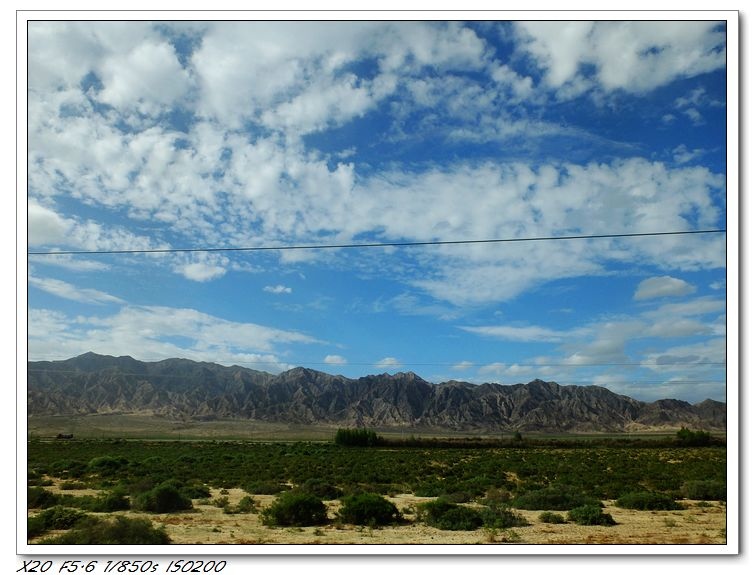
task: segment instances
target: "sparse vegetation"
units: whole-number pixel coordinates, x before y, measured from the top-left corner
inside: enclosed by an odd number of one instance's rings
[[[475,531],[485,526],[499,543],[512,526],[529,541],[528,530],[548,529],[540,511],[565,519],[567,512],[591,503],[599,508],[602,500],[615,500],[641,491],[672,499],[684,497],[707,501],[725,501],[726,450],[720,447],[596,448],[581,440],[571,448],[557,447],[542,448],[528,437],[521,448],[507,447],[486,449],[459,447],[444,448],[381,446],[365,449],[313,442],[271,443],[208,441],[196,442],[83,440],[63,443],[29,442],[28,465],[31,480],[55,483],[52,488],[29,486],[29,508],[41,510],[60,505],[86,512],[104,512],[131,507],[134,512],[177,513],[191,509],[157,505],[157,498],[148,495],[164,489],[190,503],[192,494],[225,497],[220,505],[224,514],[259,513],[259,518],[231,518],[205,508],[201,512],[217,516],[226,542],[234,528],[221,521],[261,524],[300,528],[297,523],[320,525],[329,523],[323,500],[342,499],[341,510],[347,510],[347,498],[369,493],[388,502],[386,495],[404,494],[395,503],[409,519],[447,530]],[[279,494],[272,506],[253,496],[238,502],[238,488]],[[308,513],[301,513],[302,504],[286,505],[284,495],[311,496],[315,502]],[[705,511],[690,503],[690,511],[697,511],[700,526],[711,517],[719,515],[725,502]],[[63,484],[100,490],[100,494],[84,495],[56,490]],[[355,530],[340,512],[328,534]],[[677,521],[676,536],[693,524],[686,514]],[[413,496],[439,497],[428,509]],[[212,497],[193,497],[204,506],[212,503]],[[377,520],[364,519],[364,528],[380,526]],[[261,538],[270,543],[283,535],[279,532]],[[524,527],[517,517],[527,517],[533,528]],[[180,515],[160,518],[170,526]],[[118,473],[110,476],[106,470],[118,466]],[[587,520],[573,514],[569,521]],[[245,539],[236,527],[236,540]],[[485,534],[480,532],[479,541],[485,541]],[[224,489],[228,495],[216,495]],[[662,526],[662,517],[654,525]],[[71,469],[78,475],[72,480]]]

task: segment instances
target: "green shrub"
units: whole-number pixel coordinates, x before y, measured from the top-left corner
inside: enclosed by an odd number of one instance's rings
[[[581,492],[570,486],[550,486],[545,488],[527,492],[512,500],[512,506],[520,509],[533,510],[553,510],[566,511],[573,508],[585,505],[594,505],[599,507],[603,506],[600,501]]]
[[[509,504],[512,499],[511,493],[507,489],[495,488],[489,488],[485,493],[484,499],[480,502],[486,505]]]
[[[239,513],[251,513],[256,511],[256,506],[255,502],[253,498],[249,496],[243,496],[239,502],[236,506],[236,511]]]
[[[110,512],[130,509],[130,503],[128,498],[120,490],[115,490],[95,497],[87,496],[78,497],[70,499],[66,498],[64,503],[92,512]]]
[[[358,525],[366,525],[373,526],[394,524],[401,520],[401,515],[395,505],[378,494],[372,493],[363,493],[365,494],[352,495],[343,498],[341,507],[338,515],[341,520],[346,523]]]
[[[484,526],[488,528],[499,529],[504,529],[512,527],[517,527],[529,525],[522,515],[511,510],[507,505],[499,504],[494,504],[483,508],[480,512]]]
[[[332,500],[337,499],[343,496],[343,491],[337,487],[321,479],[311,478],[296,488],[297,490],[304,493],[309,493],[325,500]]]
[[[688,499],[714,501],[726,501],[727,497],[726,490],[726,482],[718,480],[692,480],[684,482],[681,488],[681,494]]]
[[[60,503],[60,497],[53,493],[40,487],[27,487],[27,507],[31,509],[42,509],[52,507]]]
[[[679,445],[687,447],[698,447],[710,445],[712,438],[710,433],[702,431],[692,431],[685,427],[683,427],[676,433],[676,438]]]
[[[155,529],[151,522],[145,519],[132,519],[120,516],[110,519],[102,519],[89,516],[82,520],[66,533],[56,537],[46,539],[40,542],[46,544],[79,545],[162,545],[170,543],[170,539],[163,527]]]
[[[350,429],[338,428],[335,438],[335,442],[337,445],[348,446],[358,446],[365,447],[379,445],[380,439],[374,431],[362,428],[356,429]]]
[[[549,511],[545,511],[538,516],[539,520],[544,523],[555,524],[562,524],[566,523],[566,519],[561,514],[555,513]]]
[[[90,460],[87,466],[87,468],[90,472],[95,473],[103,477],[110,477],[116,475],[124,468],[128,466],[128,460],[122,457],[118,458],[106,455],[104,456],[96,457]]]
[[[167,513],[186,510],[193,508],[191,500],[185,496],[173,485],[164,483],[157,486],[151,490],[141,494],[136,497],[133,503],[134,509],[156,513]]]
[[[179,490],[180,490],[182,494],[190,499],[197,499],[206,498],[211,496],[211,492],[209,487],[200,481],[196,480],[192,480],[181,486]]]
[[[293,492],[287,492],[278,496],[273,504],[262,512],[262,523],[269,526],[302,526],[321,525],[327,523],[327,509],[321,500],[312,494]]]
[[[475,530],[483,525],[483,520],[479,512],[473,509],[466,507],[441,499],[440,499],[417,505],[417,515],[419,520],[428,525],[443,530],[457,530],[470,531]]]
[[[33,538],[53,529],[69,529],[72,527],[86,515],[79,511],[58,505],[47,509],[36,515],[27,519],[27,538]]]
[[[644,492],[634,492],[623,495],[616,500],[616,505],[622,508],[640,510],[679,510],[685,508],[671,497],[661,493],[642,491]]]
[[[584,505],[568,511],[568,519],[582,525],[596,525],[611,526],[617,524],[610,514],[603,513],[601,507],[594,505]]]
[[[275,495],[292,489],[289,485],[271,481],[255,481],[246,484],[243,488],[245,491],[251,494],[263,495]]]

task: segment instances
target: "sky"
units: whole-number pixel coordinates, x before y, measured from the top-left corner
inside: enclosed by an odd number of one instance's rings
[[[88,351],[149,361],[181,357],[278,373],[299,365],[354,378],[373,373],[412,371],[434,384],[449,380],[516,384],[539,378],[565,385],[596,385],[645,401],[671,397],[693,402],[726,399],[726,233],[526,241],[535,238],[722,230],[726,228],[726,23],[688,20],[678,21],[370,21],[366,22],[34,21],[28,24],[27,110],[28,166],[27,199],[28,251],[28,280],[28,360],[62,360]],[[424,243],[412,246],[239,250],[386,243]],[[446,243],[496,239],[517,242]]]

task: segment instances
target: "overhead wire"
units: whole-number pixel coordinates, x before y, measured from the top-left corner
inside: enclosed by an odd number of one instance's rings
[[[389,242],[346,243],[335,244],[273,245],[234,247],[149,248],[131,249],[28,251],[27,256],[91,255],[190,253],[278,251],[307,250],[355,249],[398,247],[406,247],[483,244],[546,241],[648,237],[703,234],[725,233],[727,229],[707,229],[703,230],[688,230],[657,232],[548,236],[501,238],[466,240],[444,240]]]

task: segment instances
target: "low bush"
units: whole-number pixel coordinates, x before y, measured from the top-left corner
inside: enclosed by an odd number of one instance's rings
[[[601,507],[594,505],[584,505],[569,511],[567,516],[569,520],[581,525],[596,525],[611,526],[617,524],[611,515],[603,512]]]
[[[36,487],[32,486],[27,488],[27,507],[31,509],[43,509],[55,506],[60,503],[60,496],[57,495],[41,487]]]
[[[145,519],[132,519],[120,516],[110,519],[103,519],[89,516],[84,518],[66,533],[59,536],[42,540],[41,544],[84,545],[161,545],[170,543],[170,539],[163,527],[154,528],[151,522]]]
[[[287,492],[280,495],[272,505],[262,511],[262,523],[269,526],[302,526],[321,525],[327,523],[327,509],[321,500],[312,494],[293,492]]]
[[[276,495],[291,489],[292,488],[288,485],[270,481],[255,481],[246,484],[243,488],[245,491],[253,495],[255,494],[260,495]]]
[[[479,512],[472,508],[466,507],[441,499],[436,500],[421,504],[417,506],[417,515],[419,520],[428,525],[443,530],[471,531],[477,529],[483,525],[483,520]]]
[[[88,471],[98,474],[101,477],[111,477],[118,474],[122,469],[128,466],[128,460],[123,457],[114,457],[105,455],[98,457],[92,458],[87,465]]]
[[[191,499],[182,494],[176,487],[168,483],[164,483],[157,486],[150,490],[135,497],[133,501],[133,508],[139,510],[157,513],[167,513],[191,509],[193,507]]]
[[[527,520],[520,514],[510,509],[507,505],[499,504],[495,504],[483,508],[480,513],[484,526],[488,528],[499,529],[504,529],[512,527],[528,526]]]
[[[641,492],[634,492],[623,495],[616,500],[616,505],[621,508],[639,510],[679,510],[685,508],[671,497],[661,493],[643,491]]]
[[[181,486],[180,490],[183,495],[191,499],[197,499],[206,498],[211,496],[211,492],[209,487],[200,481],[196,480],[192,480]]]
[[[332,500],[337,499],[343,496],[343,491],[337,487],[323,480],[315,478],[310,478],[296,488],[298,491],[311,494],[325,500]]]
[[[95,497],[91,496],[84,496],[71,498],[65,497],[63,502],[74,507],[93,512],[101,512],[103,513],[130,509],[130,503],[128,498],[120,491],[116,490]]]
[[[726,501],[727,496],[726,491],[726,482],[718,480],[692,480],[684,482],[681,488],[681,495],[687,499],[711,501]]]
[[[338,514],[339,519],[348,524],[375,526],[382,525],[394,524],[400,521],[402,517],[395,505],[378,494],[372,493],[363,493],[365,494],[352,495],[343,498],[341,507]]]
[[[562,524],[566,523],[566,519],[561,514],[555,513],[549,511],[545,511],[538,516],[539,520],[544,523],[555,524]]]
[[[27,519],[27,537],[30,538],[36,537],[50,530],[57,529],[70,529],[86,515],[77,510],[57,505],[47,509],[36,515]]]
[[[251,496],[243,496],[235,508],[236,513],[252,513],[256,511],[256,504],[254,500]]]
[[[515,498],[512,502],[512,506],[520,509],[533,510],[551,510],[566,511],[584,505],[592,505],[601,507],[602,503],[598,500],[583,493],[570,486],[551,486],[544,488],[527,492]]]

